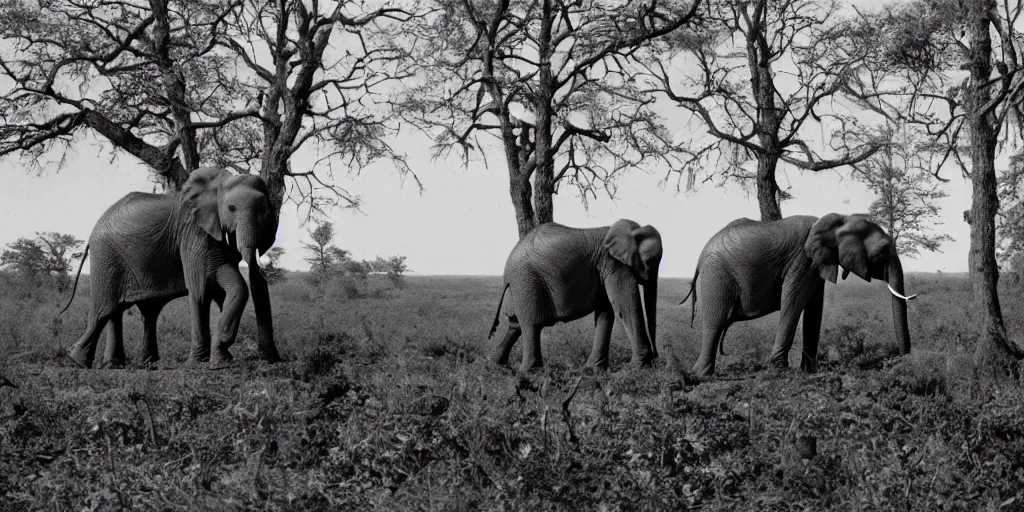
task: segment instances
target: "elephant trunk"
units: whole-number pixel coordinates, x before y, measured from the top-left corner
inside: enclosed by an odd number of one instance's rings
[[[892,297],[892,308],[897,347],[900,354],[906,354],[910,352],[911,346],[907,314],[907,297],[905,297],[904,274],[900,259],[894,252],[890,259],[887,271],[887,280]]]
[[[247,222],[239,222],[238,229],[235,235],[236,248],[246,265],[251,269],[258,267],[258,259],[256,256],[257,240],[255,234],[255,230]]]
[[[656,342],[657,318],[657,309],[658,275],[656,270],[649,273],[648,280],[643,283],[643,304],[648,336],[650,341],[650,348],[655,358],[659,357]]]

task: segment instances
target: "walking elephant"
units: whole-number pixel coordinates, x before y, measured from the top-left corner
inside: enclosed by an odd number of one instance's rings
[[[661,236],[655,228],[623,219],[608,227],[577,229],[554,223],[543,224],[524,236],[511,251],[504,270],[504,288],[488,339],[497,329],[505,293],[511,291],[508,316],[508,331],[493,353],[492,360],[501,366],[507,363],[510,351],[521,335],[525,338],[521,372],[543,365],[540,347],[541,330],[558,322],[569,322],[595,312],[595,329],[592,349],[587,366],[607,366],[611,332],[616,317],[621,318],[633,345],[632,363],[647,364],[657,357],[656,342],[657,280],[662,251]]]
[[[912,298],[904,296],[904,273],[891,239],[882,228],[862,215],[844,215],[831,213],[819,219],[811,216],[794,216],[776,221],[756,221],[745,218],[731,222],[709,240],[700,255],[689,295],[693,294],[692,315],[696,313],[698,296],[702,299],[701,316],[703,333],[699,357],[692,370],[699,377],[714,374],[716,354],[729,326],[737,321],[754,319],[781,310],[778,328],[769,363],[785,368],[800,316],[803,312],[803,348],[801,368],[809,373],[817,370],[817,351],[822,317],[825,280],[835,283],[839,264],[843,267],[843,280],[852,272],[868,282],[873,278],[885,280],[892,295],[892,308],[897,348],[902,355],[911,351],[906,300]]]
[[[226,362],[232,359],[228,349],[235,340],[240,320],[249,292],[238,267],[240,260],[247,262],[258,327],[258,345],[263,357],[269,361],[280,360],[274,341],[268,285],[257,264],[256,250],[262,255],[275,241],[278,219],[270,206],[268,190],[260,176],[236,175],[226,170],[208,167],[193,170],[179,194],[130,193],[110,207],[97,222],[86,245],[85,255],[91,250],[91,311],[86,330],[71,349],[70,357],[83,368],[92,367],[99,335],[106,325],[108,334],[103,362],[105,366],[122,366],[125,361],[122,331],[122,313],[133,305],[137,305],[144,320],[144,361],[159,360],[156,336],[157,319],[163,306],[173,299],[188,295],[191,306],[192,339],[190,361],[207,360],[211,357],[210,306],[213,301],[222,309],[218,327],[218,345],[213,357],[216,362]],[[80,265],[71,297],[61,313],[69,307],[82,269]]]

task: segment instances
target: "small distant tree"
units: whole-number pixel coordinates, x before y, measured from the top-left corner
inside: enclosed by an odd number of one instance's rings
[[[303,247],[311,254],[304,260],[311,265],[311,272],[318,273],[328,272],[334,268],[337,261],[348,258],[348,252],[331,245],[334,235],[333,222],[316,222],[315,228],[309,231],[312,243],[303,243]]]
[[[939,181],[929,169],[930,163],[912,134],[888,125],[876,139],[890,141],[865,161],[853,164],[854,178],[864,183],[876,196],[869,209],[869,214],[884,227],[893,239],[899,255],[914,258],[922,251],[937,252],[942,243],[953,240],[949,235],[935,232],[936,227],[943,224],[937,202],[947,196]]]
[[[401,288],[404,286],[404,273],[408,271],[407,265],[405,264],[406,256],[394,256],[387,259],[379,257],[372,263],[372,267],[375,271],[386,275],[388,278],[396,287]]]
[[[71,235],[52,232],[37,233],[35,239],[21,238],[7,245],[5,250],[0,255],[0,266],[21,274],[36,283],[48,277],[54,277],[58,290],[63,291],[69,281],[68,274],[72,267],[72,262],[82,256],[82,252],[71,252],[84,242]]]
[[[282,281],[284,278],[284,269],[279,266],[279,262],[285,251],[282,247],[273,247],[264,255],[268,258],[268,262],[262,266],[263,274],[269,285]]]

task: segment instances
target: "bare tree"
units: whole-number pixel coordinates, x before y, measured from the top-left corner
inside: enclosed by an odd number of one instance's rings
[[[667,43],[669,59],[650,59],[644,74],[651,91],[660,91],[692,114],[692,120],[706,128],[707,136],[694,129],[688,156],[681,168],[687,176],[687,187],[693,187],[697,176],[705,172],[710,161],[722,162],[724,176],[746,183],[755,181],[762,221],[782,219],[779,197],[786,197],[777,184],[776,174],[780,161],[804,170],[821,171],[861,162],[875,152],[879,145],[869,139],[851,147],[849,134],[863,131],[847,105],[834,106],[847,80],[858,72],[866,54],[861,48],[846,44],[847,23],[837,19],[837,0],[713,0],[705,3],[701,13],[701,24],[692,31],[678,32]],[[816,139],[826,132],[831,133],[826,151],[812,149]],[[694,69],[673,64],[693,65],[698,71],[686,74],[672,69]],[[752,160],[757,161],[754,175],[745,165]]]
[[[648,163],[671,160],[673,140],[653,107],[654,97],[640,91],[632,77],[631,61],[641,57],[637,49],[684,26],[694,17],[699,1],[655,0],[633,1],[614,5],[597,0],[532,0],[526,1],[434,0],[434,12],[408,33],[408,46],[417,49],[416,60],[421,63],[422,82],[395,103],[399,114],[434,137],[436,158],[458,151],[465,165],[473,152],[486,156],[487,140],[497,140],[504,153],[511,195],[520,236],[554,218],[553,196],[563,180],[578,186],[585,201],[602,188],[614,195],[613,179],[619,172]]]
[[[143,0],[57,0],[41,5],[11,1],[0,6],[0,34],[11,44],[0,53],[0,71],[11,85],[0,84],[0,155],[20,155],[28,163],[42,169],[49,149],[66,150],[85,129],[145,163],[173,190],[201,163],[233,167],[238,171],[259,173],[268,184],[275,213],[284,201],[286,177],[294,178],[298,201],[307,200],[311,211],[339,201],[354,206],[359,199],[333,183],[332,165],[358,169],[378,159],[390,159],[403,174],[410,170],[401,156],[384,139],[397,128],[389,125],[374,97],[383,84],[409,76],[402,52],[388,43],[393,25],[411,17],[410,11],[392,7],[372,8],[362,1],[329,2],[290,0]],[[313,168],[291,171],[288,160],[305,149],[321,152]]]
[[[865,34],[889,43],[875,63],[881,74],[895,70],[902,79],[865,96],[864,104],[887,116],[925,127],[933,138],[935,150],[942,156],[940,163],[955,162],[972,182],[972,209],[964,214],[971,227],[969,270],[979,337],[975,355],[979,367],[992,374],[1016,373],[1016,360],[1024,358],[1024,351],[1006,335],[998,293],[996,219],[999,212],[999,190],[995,162],[1000,144],[1021,140],[1021,107],[1024,89],[1024,64],[1017,53],[1021,38],[1016,25],[1024,9],[1020,0],[975,0],[968,2],[953,0],[907,2],[864,16]]]
[[[939,207],[936,203],[948,195],[941,187],[940,181],[933,176],[927,151],[921,151],[922,142],[904,127],[889,125],[875,139],[890,141],[868,159],[853,165],[853,178],[864,183],[877,196],[869,208],[869,214],[887,229],[900,255],[914,257],[922,251],[937,252],[943,242],[953,240],[948,234],[935,232],[936,228],[942,224]]]
[[[414,17],[413,11],[395,7],[372,8],[367,0],[324,2],[317,0],[248,0],[230,16],[228,27],[218,42],[244,63],[240,72],[243,93],[261,104],[257,115],[209,136],[219,151],[220,164],[257,172],[268,184],[276,212],[285,199],[285,177],[293,177],[299,202],[306,201],[310,213],[331,205],[357,206],[359,198],[333,183],[333,169],[336,164],[358,169],[381,158],[391,161],[403,176],[411,175],[419,187],[420,183],[402,155],[385,142],[386,136],[397,131],[384,114],[378,92],[382,87],[412,75],[406,51],[390,42],[400,23]],[[319,152],[311,169],[292,170],[288,163],[294,154],[311,146]]]
[[[200,163],[202,150],[196,137],[199,129],[216,127],[255,113],[254,109],[233,99],[231,81],[221,70],[229,63],[213,51],[218,34],[224,29],[225,20],[242,2],[155,0],[141,1],[60,0],[38,4],[30,2],[5,2],[0,8],[0,35],[5,41],[5,50],[0,51],[0,72],[7,82],[0,86],[0,156],[19,154],[26,163],[40,170],[46,163],[45,155],[56,148],[62,155],[85,129],[145,163],[167,187],[175,190]]]

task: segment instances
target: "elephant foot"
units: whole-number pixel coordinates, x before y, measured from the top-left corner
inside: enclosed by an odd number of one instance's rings
[[[210,360],[211,364],[230,363],[235,359],[226,347],[218,347],[214,355]]]
[[[260,351],[261,356],[264,361],[271,364],[283,361],[275,347],[270,348],[261,348]]]
[[[87,356],[84,350],[76,347],[72,349],[68,356],[77,366],[83,369],[90,369],[92,366],[92,362]]]
[[[816,373],[818,370],[818,366],[817,361],[809,360],[805,360],[801,362],[801,368],[804,372],[809,373]]]
[[[160,357],[156,354],[152,354],[144,353],[141,360],[143,364],[153,364],[159,361]]]
[[[694,365],[691,370],[692,376],[699,378],[709,378],[713,376],[715,372],[715,366],[713,362],[709,363],[699,360]]]
[[[608,358],[604,357],[596,358],[598,357],[592,357],[587,360],[584,366],[590,368],[608,369],[609,365]]]
[[[777,356],[769,359],[768,366],[773,368],[780,369],[786,369],[789,367],[788,362],[788,356]]]
[[[521,374],[526,374],[538,370],[542,369],[543,363],[539,361],[530,361],[524,360],[520,367],[519,372]]]
[[[123,369],[126,365],[124,360],[118,359],[114,359],[109,361],[105,361],[102,368],[107,369]]]

